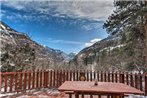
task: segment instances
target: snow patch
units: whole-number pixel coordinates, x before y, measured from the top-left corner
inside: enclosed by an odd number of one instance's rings
[[[107,47],[103,49],[100,50],[100,52],[101,52],[105,50],[107,51],[112,50],[116,48],[124,47],[126,45],[122,44],[120,45],[119,45],[112,47]]]

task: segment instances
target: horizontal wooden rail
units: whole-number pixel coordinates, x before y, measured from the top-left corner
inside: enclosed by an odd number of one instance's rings
[[[97,80],[103,82],[118,82],[123,83],[127,85],[129,85],[138,89],[145,92],[146,96],[147,94],[147,74],[136,73],[122,72],[112,72],[94,71],[94,72],[86,70],[49,70],[47,71],[39,70],[37,71],[32,71],[14,72],[3,72],[5,73],[0,72],[0,88],[1,92],[5,93],[8,92],[20,92],[33,89],[42,88],[55,87],[59,87],[63,83],[66,81],[80,81],[80,79],[79,77],[83,74],[86,79],[86,81],[93,81]]]

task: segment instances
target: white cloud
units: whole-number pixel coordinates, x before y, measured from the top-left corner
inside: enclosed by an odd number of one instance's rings
[[[102,28],[103,23],[107,18],[113,11],[113,0],[64,0],[60,1],[54,0],[27,0],[23,1],[19,0],[4,0],[3,2],[2,0],[2,5],[8,6],[18,10],[21,13],[10,12],[6,12],[10,10],[0,9],[2,10],[1,17],[7,18],[9,20],[13,20],[13,21],[17,20],[18,21],[20,19],[24,21],[34,22],[35,21],[39,22],[42,21],[48,21],[52,18],[49,16],[56,17],[61,17],[59,18],[55,18],[59,20],[55,20],[56,22],[61,23],[66,26],[67,25],[74,25],[81,24],[79,27],[83,30],[88,31],[92,31],[90,30]],[[69,17],[72,18],[69,23],[66,23],[65,19]],[[22,15],[21,11],[27,13],[23,13]],[[73,18],[73,22],[72,20]],[[43,22],[42,24],[44,24]]]
[[[85,46],[88,47],[101,40],[102,39],[98,39],[96,38],[94,39],[93,39],[89,42],[85,43]]]
[[[50,43],[65,44],[69,44],[80,45],[84,43],[82,42],[75,41],[65,40],[59,40],[50,38],[46,41]]]
[[[102,28],[102,26],[103,22],[101,21],[94,23],[91,22],[87,24],[82,25],[81,28],[88,31],[91,30],[95,29]]]
[[[21,1],[17,0],[13,1],[8,1],[6,0],[1,3],[4,4],[4,5],[12,7],[18,10],[26,10],[24,11],[35,10],[32,12],[36,12],[35,11],[39,13],[46,14],[46,15],[51,14],[54,16],[59,17],[64,17],[64,15],[75,18],[83,18],[91,20],[95,20],[99,21],[100,20],[104,20],[112,13],[113,7],[113,0],[72,0],[64,0],[60,1],[52,0],[45,1],[39,0],[33,0]],[[55,13],[51,13],[51,11],[53,12]]]

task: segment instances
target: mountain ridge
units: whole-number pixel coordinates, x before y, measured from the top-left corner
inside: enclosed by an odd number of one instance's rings
[[[13,68],[11,69],[17,70],[32,69],[32,70],[43,69],[53,69],[57,66],[59,67],[61,66],[70,60],[70,59],[67,54],[62,51],[57,49],[53,49],[46,46],[47,47],[45,47],[34,41],[30,38],[27,34],[21,33],[13,29],[7,25],[3,22],[1,20],[0,24],[1,30],[0,29],[1,37],[0,36],[1,44],[1,56],[2,64],[1,62],[2,70],[5,71],[9,69],[5,66],[11,66],[12,63],[13,67],[15,64],[15,67]],[[22,59],[20,61],[14,58],[17,58],[14,56],[19,56],[17,57]],[[34,59],[31,58],[33,53],[34,56],[35,54]],[[21,68],[19,65],[17,69],[16,67],[19,63],[21,66]],[[28,63],[26,62],[30,60],[31,63]],[[28,56],[25,57],[25,55],[26,55]],[[34,67],[36,69],[33,69]],[[23,57],[24,54],[24,59]],[[30,48],[30,52],[29,50]],[[20,56],[22,55],[22,57]],[[23,62],[20,62],[21,61]]]
[[[97,42],[92,45],[81,50],[75,57],[71,62],[72,65],[77,65],[76,68],[90,70],[97,70],[102,71],[100,70],[106,71],[110,70],[111,71],[126,71],[139,70],[143,70],[147,69],[144,67],[146,67],[144,63],[145,61],[145,57],[143,54],[145,50],[144,44],[140,41],[136,42],[137,43],[132,43],[125,41],[123,41],[123,36],[120,34],[122,33],[116,33],[118,34],[110,35],[106,38],[102,39],[102,40]],[[127,40],[127,35],[126,38]]]

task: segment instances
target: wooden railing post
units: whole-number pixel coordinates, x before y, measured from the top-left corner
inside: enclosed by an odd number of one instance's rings
[[[76,70],[76,81],[80,80],[79,79],[79,72],[80,71]]]
[[[126,84],[129,85],[129,76],[127,71],[126,74]]]
[[[7,92],[7,86],[8,86],[7,80],[8,81],[8,77],[7,74],[4,75],[4,82],[5,82],[4,92]],[[7,72],[6,72],[7,73]]]
[[[134,83],[133,80],[134,82],[133,78],[133,74],[131,72],[130,77],[130,84],[133,88],[134,87]]]
[[[94,70],[94,80],[96,80],[96,74]]]
[[[1,93],[2,81],[2,72],[0,72],[0,91]]]
[[[18,86],[17,82],[18,78],[18,74],[19,73],[15,72],[15,92],[17,89],[17,84]]]
[[[122,76],[122,83],[125,83],[125,75],[123,71]]]
[[[12,92],[13,84],[13,74],[10,74],[10,92]]]
[[[38,88],[39,76],[39,70],[37,70],[36,82],[36,88]]]
[[[57,77],[57,71],[59,70],[55,70],[55,81],[54,79],[55,83],[55,87],[57,87],[57,80],[58,82]]]
[[[47,74],[47,88],[49,85],[49,74],[50,74],[48,69]]]
[[[55,88],[55,69],[53,72],[53,85]]]
[[[28,74],[29,75],[28,78],[28,89],[31,89],[31,79],[32,81],[31,76],[31,71],[29,71]]]
[[[47,69],[46,74],[46,85],[45,85],[47,89],[48,85],[48,74],[49,74]]]
[[[122,83],[122,76],[120,71],[119,74],[119,83]]]
[[[139,80],[140,84],[139,82],[140,86],[139,85],[141,92],[143,90],[142,83],[142,79],[143,75],[140,73],[139,72],[140,82]]]
[[[70,71],[66,70],[66,81],[70,80],[69,79],[69,72]]]
[[[46,70],[45,75],[45,79],[46,77],[45,82],[45,86],[47,89],[47,84],[48,76],[48,72]]]
[[[87,69],[87,81],[89,81],[89,71]]]
[[[118,74],[119,73],[115,72],[115,81],[117,84],[118,80]]]
[[[70,81],[72,81],[72,70],[70,70]]]
[[[97,71],[97,79],[99,82],[99,71]]]
[[[120,77],[119,75],[120,80],[119,78],[120,82],[120,83],[124,83],[125,82],[124,79],[124,73],[120,72]]]
[[[50,72],[50,87],[52,87],[52,69]]]
[[[23,90],[26,90],[27,84],[27,74],[28,76],[27,71],[25,71],[24,74],[24,80],[23,84],[24,82],[23,87],[24,85]]]
[[[62,75],[62,83],[65,82],[65,70],[61,71],[63,72]]]
[[[59,85],[59,70],[57,70],[57,88]]]
[[[60,87],[62,85],[63,77],[62,75],[63,71],[61,69],[60,72]]]
[[[108,72],[108,82],[110,82],[110,72]]]
[[[104,81],[107,82],[107,80],[106,76],[107,76],[105,71],[104,73]]]
[[[33,77],[32,82],[32,87],[34,90],[35,86],[35,71],[31,72],[33,73],[32,79]]]
[[[47,71],[43,70],[43,87],[45,87],[45,82],[46,80],[45,75],[46,77],[46,72]]]
[[[147,72],[145,75],[145,95],[147,95]]]
[[[114,72],[112,70],[112,82],[114,82]]]
[[[103,82],[103,71],[101,71],[101,82]]]
[[[39,70],[39,88],[43,87],[42,86],[42,70]]]
[[[73,81],[75,81],[75,69],[73,72]]]
[[[92,71],[90,71],[90,81],[92,81]]]
[[[138,75],[139,74],[135,73],[135,88],[138,88]]]
[[[23,72],[19,72],[19,90],[22,90],[22,84]]]

